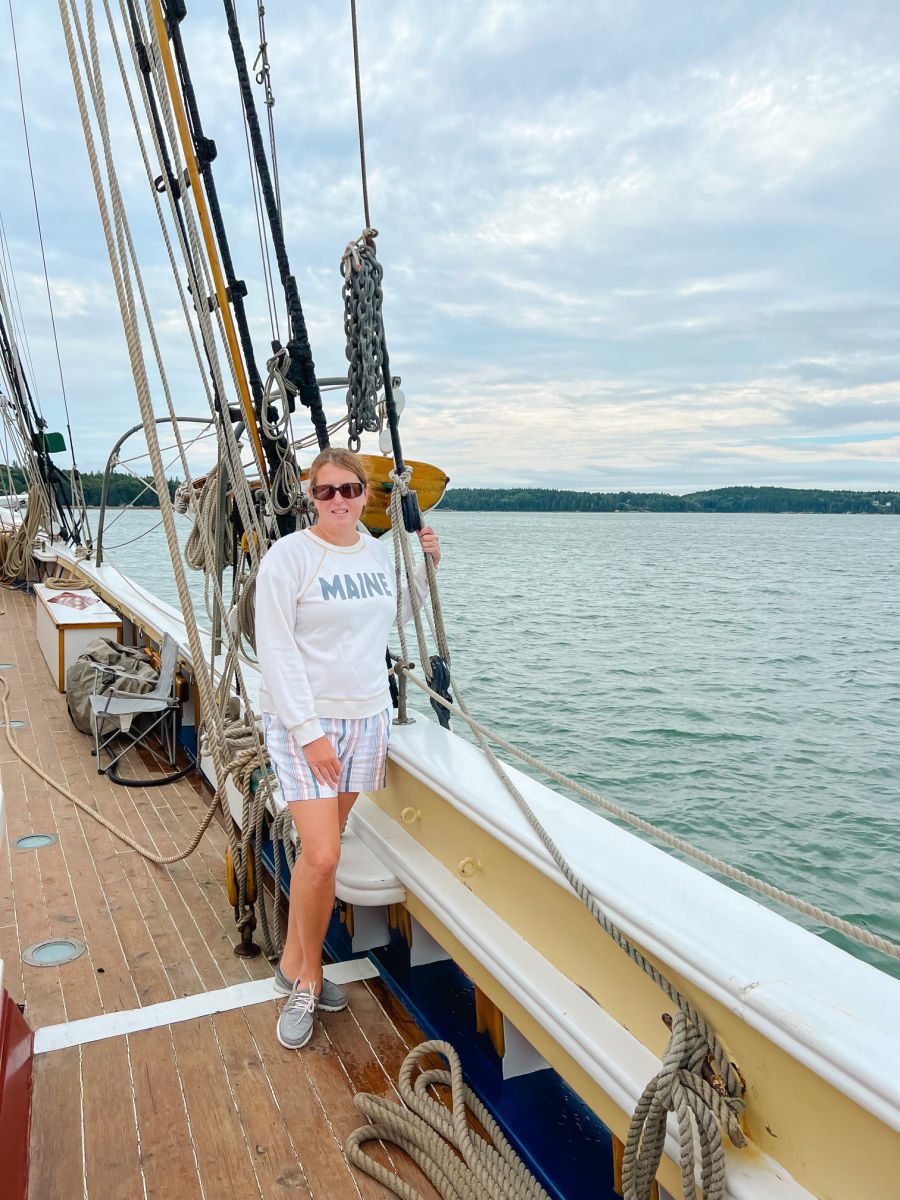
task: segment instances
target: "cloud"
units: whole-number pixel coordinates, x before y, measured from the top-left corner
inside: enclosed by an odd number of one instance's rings
[[[731,482],[897,484],[900,367],[894,131],[900,114],[900,71],[890,50],[900,35],[900,12],[885,1],[845,9],[740,0],[724,7],[698,0],[676,8],[654,0],[627,7],[594,0],[464,0],[446,7],[386,0],[359,13],[370,201],[385,273],[385,316],[392,359],[410,401],[403,423],[406,454],[442,463],[457,483],[553,481],[556,485],[685,488]],[[19,5],[17,28],[39,203],[76,447],[84,466],[99,466],[114,436],[137,418],[130,372],[58,23],[48,9]],[[363,228],[349,19],[324,0],[305,5],[301,22],[292,0],[266,0],[282,202],[288,245],[320,374],[337,375],[345,366],[338,262],[344,245]],[[237,275],[248,284],[247,311],[258,364],[263,372],[272,336],[237,88],[221,12],[193,7],[182,26],[205,132],[219,147],[214,171]],[[100,28],[114,151],[178,410],[200,412],[206,405],[108,41]],[[43,403],[57,425],[63,416],[4,16],[0,20],[0,110],[7,128],[0,150],[0,200]],[[256,56],[257,24],[242,13],[248,62]],[[328,394],[329,416],[340,416],[340,395]]]

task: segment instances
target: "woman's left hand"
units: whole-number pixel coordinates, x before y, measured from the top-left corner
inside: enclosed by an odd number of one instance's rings
[[[431,555],[433,562],[436,567],[439,563],[441,558],[441,550],[438,537],[432,527],[428,526],[418,531],[418,535],[423,552]]]

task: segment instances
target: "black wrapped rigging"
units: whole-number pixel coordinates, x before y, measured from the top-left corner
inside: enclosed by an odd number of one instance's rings
[[[280,209],[271,176],[252,89],[246,58],[236,14],[232,0],[223,0],[228,29],[251,146],[270,229],[278,269],[287,305],[290,335],[286,345],[290,362],[284,376],[290,388],[295,389],[303,405],[309,408],[319,447],[324,450],[329,444],[329,436],[304,315],[296,281],[290,270]],[[273,341],[273,352],[277,354],[281,347],[279,343]]]

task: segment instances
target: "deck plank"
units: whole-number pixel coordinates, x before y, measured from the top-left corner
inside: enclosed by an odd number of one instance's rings
[[[328,1027],[334,1017],[340,1018],[343,1014],[326,1014],[315,1031],[312,1039],[302,1052],[304,1065],[325,1109],[335,1134],[342,1147],[351,1132],[364,1123],[353,1103],[354,1087],[345,1065],[336,1051],[328,1033]],[[354,1177],[364,1200],[380,1200],[384,1190],[369,1177],[355,1170]],[[390,1169],[393,1165],[389,1154],[377,1142],[369,1145],[368,1152],[382,1164]],[[378,1077],[374,1070],[367,1077],[371,1082]],[[380,1081],[386,1081],[382,1072]]]
[[[22,976],[21,948],[12,880],[12,867],[11,860],[13,853],[8,839],[0,838],[0,959],[4,964],[4,984],[13,1000],[18,1003],[24,1003],[24,988]]]
[[[141,1157],[147,1200],[199,1200],[202,1196],[188,1115],[186,1111],[170,1028],[166,1026],[131,1035],[128,1039],[138,1125],[141,1139]]]
[[[331,1121],[326,1107],[308,1074],[306,1052],[287,1051],[278,1043],[275,1035],[276,1005],[258,1005],[243,1011],[293,1143],[297,1148],[313,1200],[359,1200],[360,1192],[342,1151],[342,1142]]]
[[[114,850],[110,836],[66,799],[60,795],[54,809],[59,833],[71,874],[77,881],[78,903],[86,942],[99,993],[98,1011],[105,1012],[135,1007],[138,999],[130,967],[110,903],[109,882],[101,874],[96,858],[97,852],[110,856]],[[84,774],[68,746],[59,756],[67,787],[91,804],[93,799],[83,782]]]
[[[85,1144],[89,1147],[85,1167],[86,1190],[89,1198],[114,1197],[118,1200],[142,1200],[144,1193],[137,1131],[135,1121],[131,1072],[126,1039],[118,1038],[88,1044],[82,1047],[82,1089]]]
[[[83,1169],[80,1048],[74,1047],[50,1055],[37,1057],[34,1068],[29,1181],[28,1195],[42,1200],[71,1200],[82,1193]]]
[[[372,997],[363,983],[359,983],[347,989],[351,1003],[347,1010],[327,1016],[324,1021],[326,1035],[346,1074],[352,1094],[371,1093],[403,1107],[395,1085],[406,1050],[393,1027],[388,1025],[383,1014],[381,1021],[369,1020],[374,1040],[388,1047],[391,1052],[390,1063],[384,1062],[357,1018],[356,1011],[366,1005],[365,996]],[[385,1147],[378,1143],[367,1143],[366,1152],[428,1198],[439,1196],[406,1153],[393,1145]],[[355,1127],[362,1123],[362,1118],[354,1106]]]
[[[217,1043],[211,1017],[170,1026],[187,1110],[192,1116],[191,1128],[200,1175],[206,1195],[222,1200],[245,1200],[262,1195],[252,1164],[249,1145],[236,1110],[223,1060]]]
[[[213,1023],[234,1098],[251,1151],[254,1169],[263,1195],[267,1197],[298,1196],[308,1197],[310,1192],[298,1150],[291,1137],[258,1049],[242,1009],[216,1015]]]
[[[12,854],[13,886],[17,902],[18,932],[23,953],[27,947],[50,937],[51,931],[38,852]],[[26,1004],[26,1015],[30,1024],[63,1021],[65,1017],[65,1005],[57,968],[36,968],[22,965],[22,995],[20,999]],[[10,840],[34,831],[24,784],[22,768],[17,763],[3,767],[4,794],[8,799],[8,828]]]

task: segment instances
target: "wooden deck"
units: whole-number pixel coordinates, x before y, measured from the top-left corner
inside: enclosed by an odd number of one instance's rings
[[[352,1103],[354,1092],[369,1091],[392,1097],[402,1057],[423,1036],[385,987],[378,980],[348,984],[349,1009],[323,1016],[309,1046],[300,1052],[285,1051],[275,1039],[276,1002],[271,1001],[37,1054],[32,1121],[30,1194],[43,1200],[81,1196],[94,1200],[303,1196],[332,1200],[385,1197],[386,1191],[348,1166],[341,1150],[348,1133],[362,1122]],[[35,1030],[93,1016],[130,1010],[269,977],[272,969],[262,956],[247,961],[232,954],[236,934],[224,882],[225,831],[215,821],[192,857],[167,869],[152,865],[25,768],[0,737],[0,774],[7,802],[9,847],[0,845],[0,954],[5,964],[5,984]],[[22,593],[3,590],[0,597],[0,662],[10,662],[11,717],[28,723],[14,735],[27,755],[143,843],[165,854],[187,844],[202,814],[205,798],[185,782],[158,789],[118,788],[97,774],[89,739],[74,729],[35,640],[33,601]],[[37,968],[21,964],[21,951],[34,942],[61,935],[82,939],[88,951],[69,965]],[[378,1154],[429,1200],[438,1194],[404,1155],[379,1149]],[[10,850],[16,838],[32,832],[57,833],[58,843],[35,852]]]

